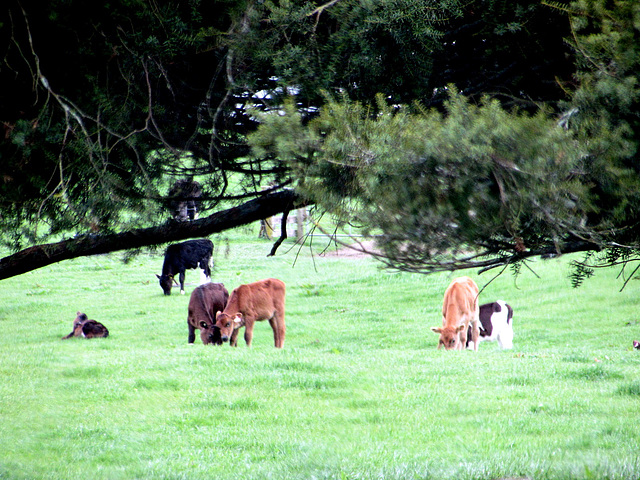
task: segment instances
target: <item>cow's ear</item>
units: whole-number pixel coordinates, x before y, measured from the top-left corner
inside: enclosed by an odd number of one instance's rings
[[[440,334],[442,332],[442,328],[440,327],[431,327],[431,330],[436,333]]]
[[[156,273],[156,277],[159,279],[161,279],[161,276],[157,274]]]
[[[243,319],[243,317],[241,313],[237,313],[234,319],[234,322],[237,323],[241,323]]]
[[[461,332],[466,328],[465,325],[461,325],[456,328],[456,333],[460,333]]]
[[[207,327],[208,327],[206,322],[202,321],[200,321],[200,326],[205,329],[207,329]]]

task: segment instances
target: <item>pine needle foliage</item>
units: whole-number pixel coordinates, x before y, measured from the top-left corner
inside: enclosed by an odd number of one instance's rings
[[[537,251],[553,246],[560,252],[565,244],[589,234],[582,227],[589,205],[577,200],[586,196],[584,185],[579,180],[584,152],[570,134],[558,126],[544,110],[533,116],[519,111],[508,112],[495,100],[485,99],[476,106],[452,87],[444,112],[387,105],[381,95],[375,108],[345,99],[329,101],[318,118],[311,123],[306,141],[297,144],[316,146],[315,155],[304,152],[283,152],[275,142],[273,154],[292,162],[299,173],[299,188],[306,195],[340,217],[361,225],[364,235],[375,237],[388,265],[403,270],[426,272],[480,265],[488,266],[510,261],[526,250]],[[282,122],[282,118],[266,119],[262,135],[277,131],[272,126]],[[266,143],[264,137],[254,137],[254,143],[261,139],[263,150]]]
[[[636,264],[640,256],[640,224],[636,213],[640,210],[640,165],[638,158],[640,139],[640,44],[640,3],[633,1],[580,0],[571,4],[569,12],[573,35],[571,42],[578,55],[579,67],[576,78],[579,83],[570,103],[573,113],[569,126],[579,140],[588,146],[589,154],[586,158],[585,183],[589,183],[593,202],[599,207],[589,215],[589,224],[596,224],[608,232],[609,247],[601,254],[587,256],[575,273],[575,281],[580,282],[590,274],[594,268],[615,265],[623,266],[621,274],[628,275],[637,270],[624,267]]]
[[[549,11],[565,17],[572,30],[567,39],[577,58],[572,83],[558,79],[568,96],[561,104],[541,103],[536,110],[507,110],[504,103],[487,96],[476,102],[467,89],[462,94],[453,86],[438,88],[448,96],[442,109],[434,110],[394,102],[391,96],[378,95],[376,102],[362,102],[351,96],[328,97],[318,117],[306,126],[290,117],[288,130],[296,133],[295,148],[286,152],[276,149],[276,136],[291,136],[274,126],[283,119],[263,118],[263,125],[250,141],[266,152],[294,167],[300,191],[329,211],[360,226],[364,234],[375,238],[388,266],[403,270],[426,272],[512,265],[533,256],[581,251],[602,253],[588,255],[582,263],[576,263],[574,285],[579,285],[599,266],[621,266],[626,273],[637,271],[628,267],[640,258],[640,168],[637,159],[640,136],[640,41],[640,4],[632,1],[583,0],[569,3],[546,2]],[[519,27],[504,25],[503,34]]]

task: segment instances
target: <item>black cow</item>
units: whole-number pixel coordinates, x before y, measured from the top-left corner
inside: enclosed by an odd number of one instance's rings
[[[199,329],[201,338],[203,344],[222,344],[220,329],[216,325],[216,314],[224,309],[228,299],[229,293],[222,283],[209,283],[196,287],[191,294],[188,309],[188,343],[194,343],[195,339],[195,329]]]
[[[162,275],[156,275],[165,295],[170,295],[172,286],[175,281],[174,275],[179,274],[179,278],[181,294],[184,294],[185,269],[190,269],[201,268],[209,280],[211,276],[213,244],[209,239],[197,239],[171,245],[166,249],[162,271]]]

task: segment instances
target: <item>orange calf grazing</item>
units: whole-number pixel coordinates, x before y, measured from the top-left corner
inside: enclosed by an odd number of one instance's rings
[[[88,319],[87,315],[81,312],[77,312],[77,316],[74,321],[73,325],[73,329],[71,333],[61,339],[67,339],[75,336],[89,338],[108,337],[109,333],[107,328],[102,324],[94,320]]]
[[[471,334],[475,350],[477,351],[479,332],[479,309],[478,298],[479,290],[475,282],[470,277],[461,277],[454,280],[448,287],[445,292],[443,304],[443,327],[432,327],[431,330],[440,334],[438,349],[443,346],[448,350],[453,349],[460,350],[464,349],[467,342],[467,329],[471,323]]]
[[[222,342],[230,341],[231,346],[237,346],[237,337],[239,329],[244,325],[245,329],[244,336],[247,346],[251,345],[254,325],[256,321],[268,320],[274,332],[275,348],[283,348],[285,333],[285,284],[278,279],[270,278],[253,283],[241,285],[233,290],[223,311],[216,314],[216,325],[220,330]]]

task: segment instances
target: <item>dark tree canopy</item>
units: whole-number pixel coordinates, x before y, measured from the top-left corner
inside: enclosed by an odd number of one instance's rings
[[[2,25],[4,53],[1,76],[4,139],[1,149],[0,213],[4,224],[2,240],[14,249],[50,238],[81,233],[115,233],[164,221],[169,217],[166,195],[175,180],[197,176],[203,180],[203,204],[207,211],[263,195],[259,182],[275,181],[275,187],[287,184],[283,171],[269,163],[255,163],[246,158],[248,150],[241,139],[255,123],[238,108],[233,95],[247,97],[228,77],[234,68],[224,38],[234,33],[243,14],[241,2],[217,2],[214,9],[210,3],[168,2],[153,5],[126,0],[94,6],[82,1],[12,2]]]
[[[421,255],[400,259],[397,254],[410,242],[429,252],[420,235],[440,236],[442,245],[481,247],[504,263],[518,258],[508,248],[521,237],[531,253],[566,248],[567,231],[599,249],[617,239],[636,245],[635,223],[629,221],[635,208],[637,100],[637,8],[633,1],[618,1],[613,9],[598,1],[541,4],[536,0],[499,1],[417,0],[353,0],[266,2],[228,0],[147,2],[122,0],[96,5],[80,0],[9,0],[0,17],[0,121],[3,127],[0,148],[0,242],[15,251],[52,241],[73,242],[73,237],[99,238],[102,251],[135,248],[194,235],[191,223],[171,221],[169,191],[176,180],[195,179],[202,185],[203,235],[256,220],[243,206],[257,200],[261,212],[285,211],[306,202],[336,213],[349,213],[369,231],[395,223],[384,216],[420,185],[421,175],[453,171],[462,161],[467,178],[458,178],[430,200],[413,206],[418,224],[404,240],[398,227],[384,249],[390,266],[412,268],[427,258]],[[473,138],[451,108],[467,109],[486,130],[482,135],[503,139],[494,151],[487,140],[482,154],[449,152],[441,156],[435,141],[427,150],[412,150],[411,138],[427,138],[430,130],[448,132],[451,145]],[[541,211],[500,211],[500,194],[518,196],[529,183],[543,182],[545,178],[556,178],[560,192],[549,198],[554,222],[540,220]],[[472,197],[499,209],[506,226],[493,238],[472,214],[454,219],[468,227],[463,238],[450,229],[451,212],[461,212]],[[0,262],[0,278],[41,266],[15,255]],[[387,144],[389,121],[371,122],[374,111],[408,124]],[[522,164],[518,155],[527,155],[527,166],[545,165],[528,179],[503,165]],[[338,133],[346,121],[366,124],[356,139]],[[544,140],[518,143],[518,128],[539,131]],[[158,234],[134,245],[121,239],[156,227]],[[366,162],[367,169],[336,168],[344,158]],[[240,216],[230,223],[214,223],[225,210]],[[564,112],[565,134],[548,132]],[[371,208],[335,210],[336,205],[364,202]],[[83,243],[74,247],[73,256],[91,254],[94,250]],[[389,189],[403,194],[373,207]],[[392,159],[379,153],[391,144],[400,148]],[[607,220],[615,234],[597,241]],[[470,103],[450,97],[452,84]],[[401,179],[407,190],[401,193],[390,178]],[[316,187],[323,184],[340,186],[339,192]],[[286,102],[291,116],[278,116]],[[484,187],[474,194],[473,177]]]
[[[421,102],[419,106],[388,105],[381,96],[376,106],[344,96],[327,96],[329,102],[307,127],[290,105],[287,120],[264,115],[262,127],[250,138],[257,156],[286,159],[297,168],[299,191],[345,220],[357,222],[367,235],[376,235],[382,261],[392,268],[423,272],[513,265],[517,269],[528,257],[571,252],[589,252],[585,262],[577,263],[574,280],[577,285],[598,266],[625,265],[638,261],[640,241],[637,215],[640,198],[640,179],[637,162],[639,73],[638,46],[640,6],[633,2],[617,2],[610,8],[606,2],[585,2],[549,5],[549,12],[568,22],[578,66],[572,76],[556,76],[556,86],[566,94],[555,98],[558,91],[542,81],[540,87],[518,92],[521,97],[504,95],[510,85],[527,86],[527,75],[517,76],[518,67],[506,68],[512,83],[486,91],[483,100],[472,94],[481,81],[461,92],[452,85],[438,90],[450,96],[441,109],[429,110],[437,102]],[[471,65],[478,56],[489,62],[492,41],[488,41],[488,51],[466,57]],[[524,98],[535,98],[540,108],[531,108]],[[541,72],[532,64],[532,78]],[[515,103],[523,108],[506,110]],[[292,140],[283,141],[284,130]],[[462,76],[455,83],[465,85]],[[565,65],[556,71],[566,73]]]

